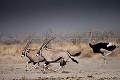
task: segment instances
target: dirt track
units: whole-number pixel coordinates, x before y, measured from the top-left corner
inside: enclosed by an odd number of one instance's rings
[[[107,57],[107,63],[105,64],[103,63],[103,59],[87,58],[81,59],[77,59],[79,62],[79,64],[77,64],[71,61],[68,62],[67,65],[64,70],[65,70],[65,73],[61,73],[60,71],[56,72],[49,71],[48,70],[46,74],[43,74],[41,70],[42,70],[42,62],[38,69],[34,69],[32,66],[32,64],[29,65],[29,69],[31,70],[25,71],[26,62],[27,60],[26,58],[22,59],[19,57],[14,56],[14,58],[10,57],[3,56],[5,57],[0,57],[0,80],[23,80],[28,79],[39,80],[43,79],[43,80],[47,79],[48,80],[77,80],[94,80],[98,79],[102,80],[107,79],[116,80],[120,80],[120,57]],[[57,68],[60,65],[56,63],[53,64],[52,63],[50,67],[53,69]],[[20,58],[23,61],[19,62]],[[16,59],[17,57],[18,61]],[[4,61],[5,59],[5,63]]]

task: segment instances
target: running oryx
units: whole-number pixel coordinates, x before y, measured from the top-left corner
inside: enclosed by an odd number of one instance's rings
[[[39,56],[44,57],[45,61],[45,63],[43,67],[45,69],[43,71],[45,72],[46,69],[52,70],[49,68],[48,69],[48,65],[51,63],[55,63],[59,62],[60,63],[60,67],[57,69],[53,71],[56,71],[60,69],[62,69],[62,73],[63,72],[63,68],[66,64],[66,62],[67,62],[69,58],[74,62],[78,64],[78,61],[77,61],[73,58],[70,56],[78,56],[82,53],[81,52],[77,53],[74,55],[72,55],[67,51],[62,50],[58,49],[49,49],[46,45],[53,39],[49,40],[46,44],[44,42],[43,44],[40,48],[37,54],[38,58]]]
[[[32,38],[27,44],[23,50],[22,53],[21,57],[23,58],[24,56],[28,58],[29,58],[30,61],[27,62],[26,69],[28,68],[28,64],[31,63],[33,63],[34,67],[35,68],[36,68],[35,65],[37,63],[39,67],[39,62],[43,62],[45,59],[43,57],[39,56],[37,57],[36,55],[38,51],[37,49],[33,50],[32,49],[28,49],[28,48],[32,41]]]

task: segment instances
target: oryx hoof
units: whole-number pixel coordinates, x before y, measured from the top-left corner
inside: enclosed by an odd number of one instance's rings
[[[62,71],[62,73],[70,73],[67,71]]]
[[[26,69],[25,71],[28,72],[26,71],[30,71]]]
[[[53,70],[53,72],[57,72],[57,70]]]
[[[27,72],[28,71],[33,71],[29,69],[24,70]]]
[[[39,69],[39,67],[36,67],[36,69]]]
[[[55,72],[59,71],[61,69],[54,69],[56,70],[52,70]]]
[[[32,70],[28,68],[26,69],[24,70],[26,71],[32,71]]]
[[[47,74],[47,72],[43,70],[41,70],[43,74]]]
[[[108,64],[106,63],[108,62],[104,61],[105,64]]]
[[[39,69],[39,67],[34,67],[35,69]]]
[[[47,74],[47,72],[43,71],[43,74]]]

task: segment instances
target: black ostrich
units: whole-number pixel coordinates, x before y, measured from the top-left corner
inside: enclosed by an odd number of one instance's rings
[[[92,49],[94,53],[101,53],[104,59],[104,63],[106,63],[106,56],[112,53],[112,52],[116,47],[117,49],[117,46],[112,44],[113,43],[99,43],[92,45],[90,42],[89,45]]]

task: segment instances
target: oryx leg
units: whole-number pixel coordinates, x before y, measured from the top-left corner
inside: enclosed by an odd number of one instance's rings
[[[28,63],[27,61],[26,69],[27,71],[29,67],[28,67],[30,63],[34,62],[33,61],[29,61]]]
[[[41,63],[37,62],[37,65],[40,66],[40,64]]]
[[[45,64],[43,66],[43,71],[45,74],[46,69],[50,70],[52,69],[48,68],[48,66],[50,62],[46,61],[45,60]]]
[[[33,62],[33,66],[35,69],[38,68],[34,65],[38,62]]]
[[[66,64],[66,62],[63,58],[62,61],[60,64],[60,65],[62,68],[61,67],[62,72],[64,72],[64,68]]]
[[[55,72],[63,68],[62,67],[61,65],[60,67],[53,71],[55,71]]]
[[[57,69],[53,71],[57,71],[61,69],[62,72],[64,72],[64,67],[66,64],[65,60],[63,59],[61,59],[60,65],[61,66]]]

